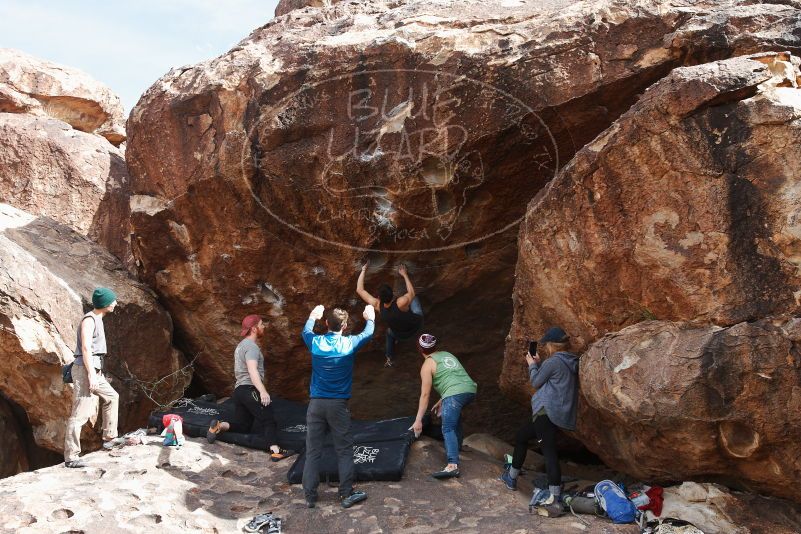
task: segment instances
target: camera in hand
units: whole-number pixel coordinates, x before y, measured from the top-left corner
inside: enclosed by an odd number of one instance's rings
[[[538,345],[537,341],[530,341],[529,343],[528,352],[532,357],[536,356],[537,350],[537,345]]]

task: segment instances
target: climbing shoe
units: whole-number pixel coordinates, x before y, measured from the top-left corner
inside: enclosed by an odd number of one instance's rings
[[[432,478],[439,479],[456,478],[460,477],[460,472],[458,468],[451,470],[444,469],[440,471],[431,474]]]
[[[221,430],[221,426],[219,420],[213,419],[210,424],[209,428],[206,435],[207,442],[211,444],[215,442]]]
[[[70,468],[84,468],[88,466],[81,460],[79,459],[75,459],[77,460],[65,461],[65,464],[64,462],[65,467]]]
[[[266,513],[257,515],[242,528],[247,532],[255,533],[260,531],[266,526],[273,520],[273,516],[271,512]]]
[[[509,471],[509,469],[505,469],[502,473],[499,478],[505,485],[508,490],[512,491],[516,491],[517,487],[517,479],[512,477]]]
[[[262,530],[263,533],[268,534],[282,534],[282,522],[281,518],[273,517],[268,523],[265,529]]]
[[[536,508],[536,513],[541,516],[545,517],[554,518],[561,517],[565,512],[563,504],[558,500],[550,504],[538,506]]]
[[[284,459],[294,455],[297,453],[295,451],[286,449],[280,448],[278,452],[271,452],[270,456],[272,462],[277,462]]]
[[[367,499],[367,495],[364,491],[354,490],[349,496],[345,497],[341,497],[341,506],[346,509],[351,507],[354,505]]]

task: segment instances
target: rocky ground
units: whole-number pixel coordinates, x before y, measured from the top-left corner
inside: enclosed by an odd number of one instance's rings
[[[430,478],[429,474],[442,466],[444,452],[441,443],[425,438],[413,444],[403,480],[396,482],[376,482],[358,485],[370,494],[366,503],[345,511],[338,506],[336,486],[323,487],[317,509],[306,509],[301,488],[286,483],[286,474],[292,462],[272,463],[264,453],[223,443],[208,445],[203,440],[189,439],[182,449],[163,448],[158,437],[146,437],[146,444],[85,455],[89,468],[69,471],[60,465],[7,478],[0,483],[0,533],[18,533],[197,532],[208,533],[237,532],[258,512],[269,511],[282,518],[285,532],[348,533],[502,532],[507,533],[546,532],[638,533],[636,525],[614,525],[603,519],[588,516],[548,519],[526,511],[531,488],[529,477],[521,482],[520,492],[509,492],[496,479],[501,469],[500,462],[478,450],[497,453],[498,441],[478,435],[467,438],[471,446],[463,454],[463,477],[443,483]],[[743,533],[751,532],[792,533],[790,525],[801,517],[791,506],[781,501],[729,494],[712,486],[695,484],[678,492],[673,505],[699,522],[706,522],[710,532]],[[565,475],[598,479],[611,473],[564,464]],[[744,509],[754,527],[741,524]],[[696,501],[694,508],[685,500]]]
[[[146,444],[113,451],[91,453],[85,457],[89,467],[84,470],[67,470],[60,465],[4,479],[0,485],[0,532],[30,533],[185,532],[221,533],[239,531],[256,512],[271,511],[283,519],[284,532],[344,533],[505,532],[638,532],[634,526],[615,526],[604,520],[588,517],[589,528],[572,516],[550,519],[527,513],[529,491],[509,492],[495,479],[502,466],[477,451],[465,451],[461,479],[438,483],[428,475],[442,467],[444,453],[440,443],[423,438],[413,446],[402,482],[373,482],[358,485],[370,494],[367,503],[345,511],[339,506],[336,487],[323,487],[317,509],[307,510],[300,486],[290,485],[285,478],[292,461],[272,464],[264,453],[222,443],[210,444],[191,438],[180,451],[162,447],[158,438],[149,436]]]

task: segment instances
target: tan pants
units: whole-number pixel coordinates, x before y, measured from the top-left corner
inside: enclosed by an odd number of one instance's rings
[[[67,422],[64,451],[65,461],[72,461],[77,459],[81,451],[80,436],[82,427],[94,413],[96,408],[96,397],[100,398],[102,410],[103,432],[103,439],[111,439],[117,437],[118,433],[117,429],[119,396],[100,372],[96,372],[97,379],[95,389],[90,392],[86,369],[82,366],[74,365],[72,374],[74,387],[72,413]]]

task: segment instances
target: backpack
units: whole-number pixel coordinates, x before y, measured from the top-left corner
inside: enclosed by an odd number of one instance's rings
[[[62,379],[65,384],[73,383],[72,370],[73,366],[73,362],[62,366]]]
[[[636,521],[638,512],[636,507],[627,497],[620,487],[610,480],[605,480],[596,484],[594,491],[596,500],[600,506],[606,513],[613,523],[620,524],[632,523]]]

